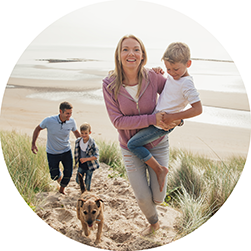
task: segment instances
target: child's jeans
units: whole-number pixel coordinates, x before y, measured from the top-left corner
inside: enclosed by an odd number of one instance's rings
[[[152,156],[148,149],[147,149],[143,146],[161,137],[170,133],[174,128],[170,129],[171,130],[166,131],[162,129],[158,129],[158,128],[152,125],[147,128],[145,128],[141,130],[130,139],[127,144],[128,149],[139,158],[145,162],[149,160]]]
[[[79,166],[78,171],[76,177],[76,181],[79,185],[78,174],[79,173],[81,173],[84,179],[84,173],[85,175],[85,182],[86,188],[89,192],[90,191],[91,183],[92,176],[93,174],[93,170],[85,170],[80,167]]]

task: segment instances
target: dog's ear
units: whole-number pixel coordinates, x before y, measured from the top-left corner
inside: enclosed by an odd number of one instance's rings
[[[85,202],[85,200],[81,199],[79,199],[77,203],[77,211],[76,209],[77,213],[77,218],[80,219],[80,209],[83,205]]]
[[[98,208],[102,205],[99,203],[104,201],[102,199],[98,199],[95,201],[97,206],[98,206]]]
[[[82,207],[83,205],[86,201],[87,200],[79,199],[77,205],[78,207]]]

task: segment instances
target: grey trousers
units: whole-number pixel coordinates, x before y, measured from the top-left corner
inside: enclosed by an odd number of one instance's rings
[[[158,222],[158,214],[156,208],[156,204],[161,204],[164,200],[166,195],[167,181],[167,174],[164,188],[162,192],[160,192],[157,177],[154,171],[135,155],[128,150],[121,148],[122,155],[129,180],[134,192],[136,199],[141,210],[147,219],[150,224],[154,224]],[[169,147],[168,134],[159,144],[150,150],[151,153],[160,164],[164,166],[168,167],[169,155]],[[149,183],[147,177],[147,169],[149,174]]]

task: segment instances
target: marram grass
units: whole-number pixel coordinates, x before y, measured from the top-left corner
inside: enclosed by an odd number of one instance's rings
[[[99,161],[108,165],[116,172],[115,174],[110,177],[115,177],[119,175],[121,177],[126,177],[126,172],[123,161],[121,152],[119,147],[117,143],[113,142],[107,142],[104,140],[97,140],[97,144],[99,148]]]
[[[180,238],[194,231],[214,215],[225,202],[233,190],[238,181],[244,167],[246,159],[242,157],[233,157],[225,161],[220,160],[216,161],[178,149],[171,149],[170,154],[167,195],[164,205],[170,206],[181,212],[182,217],[177,221],[176,225],[178,232],[176,239]],[[4,157],[8,170],[13,181],[18,190],[24,199],[31,208],[35,209],[38,202],[36,198],[36,193],[44,191],[50,191],[55,189],[50,178],[47,161],[46,153],[44,144],[38,145],[39,151],[35,156],[31,151],[31,138],[26,135],[21,135],[14,131],[12,132],[0,131],[1,143]],[[108,177],[113,178],[118,176],[126,178],[126,173],[121,154],[118,144],[114,142],[107,142],[103,140],[97,140],[100,156],[99,161],[107,164],[114,170],[114,174]]]
[[[31,148],[31,138],[26,135],[21,135],[14,131],[10,132],[6,131],[0,131],[1,144],[5,161],[7,167],[14,184],[26,202],[33,210],[36,205],[37,201],[35,196],[37,192],[44,191],[42,192],[53,190],[52,184],[49,173],[48,168],[46,153],[44,145],[38,145],[39,152],[36,155],[32,153]]]
[[[185,151],[179,151],[175,150],[171,155],[169,166],[168,189],[167,193],[169,197],[168,203],[173,207],[181,211],[182,215],[177,224],[179,234],[178,238],[186,235],[192,232],[207,221],[211,217],[216,213],[225,202],[233,190],[239,179],[245,164],[246,159],[242,157],[233,157],[224,161],[220,160],[216,161],[208,159],[206,157],[194,155]]]

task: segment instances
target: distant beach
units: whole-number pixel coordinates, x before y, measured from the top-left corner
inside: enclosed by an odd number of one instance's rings
[[[58,113],[58,106],[61,101],[67,100],[74,105],[73,115],[78,127],[87,120],[92,126],[92,137],[118,142],[118,134],[108,118],[102,95],[102,80],[113,67],[113,55],[114,49],[91,48],[71,48],[67,50],[63,47],[47,48],[30,47],[21,57],[14,69],[7,84],[3,99],[0,120],[2,130],[15,130],[21,133],[25,133],[31,136],[34,128],[41,122],[44,117]],[[224,158],[235,155],[247,156],[250,139],[251,124],[249,103],[243,82],[233,62],[225,60],[197,59],[193,61],[193,66],[189,72],[193,77],[204,107],[204,114],[194,119],[186,120],[184,127],[176,128],[170,135],[170,146],[184,149],[206,155],[212,158]],[[148,68],[162,64],[159,58],[160,50],[150,50]],[[42,131],[41,140],[46,141],[46,131]]]
[[[80,92],[84,91],[81,81],[63,81],[41,80],[23,79],[11,78],[7,84],[16,88],[6,88],[3,100],[2,109],[0,119],[2,130],[14,130],[31,136],[34,129],[46,116],[52,115],[58,113],[58,106],[60,102],[65,100],[65,98],[54,100],[39,98],[29,98],[29,96],[38,95],[42,92],[52,93],[59,90]],[[212,158],[217,158],[216,154],[223,159],[233,155],[240,155],[246,157],[248,152],[250,137],[250,129],[227,126],[222,126],[196,122],[186,121],[184,127],[176,128],[170,135],[170,146],[189,150],[190,151],[208,156]],[[71,95],[67,100],[73,104],[73,116],[77,123],[78,127],[87,120],[92,126],[92,136],[95,138],[101,138],[110,141],[118,142],[118,135],[116,130],[111,123],[108,117],[105,106],[99,103],[86,104],[81,101],[81,97],[76,99]],[[98,90],[101,88],[102,78],[96,81],[90,80],[85,82],[85,89],[90,91]],[[244,94],[235,95],[235,100],[239,100],[239,104],[243,103],[243,111],[247,108],[243,98]],[[217,100],[221,106],[220,101],[222,100],[222,106],[226,107],[227,103],[224,99],[224,94],[222,94],[223,99]],[[46,131],[42,131],[40,140],[45,142],[46,136]],[[233,106],[230,99],[229,107]],[[203,96],[207,94],[201,94],[202,102]],[[75,141],[72,134],[72,142]],[[87,98],[83,95],[82,99]]]

